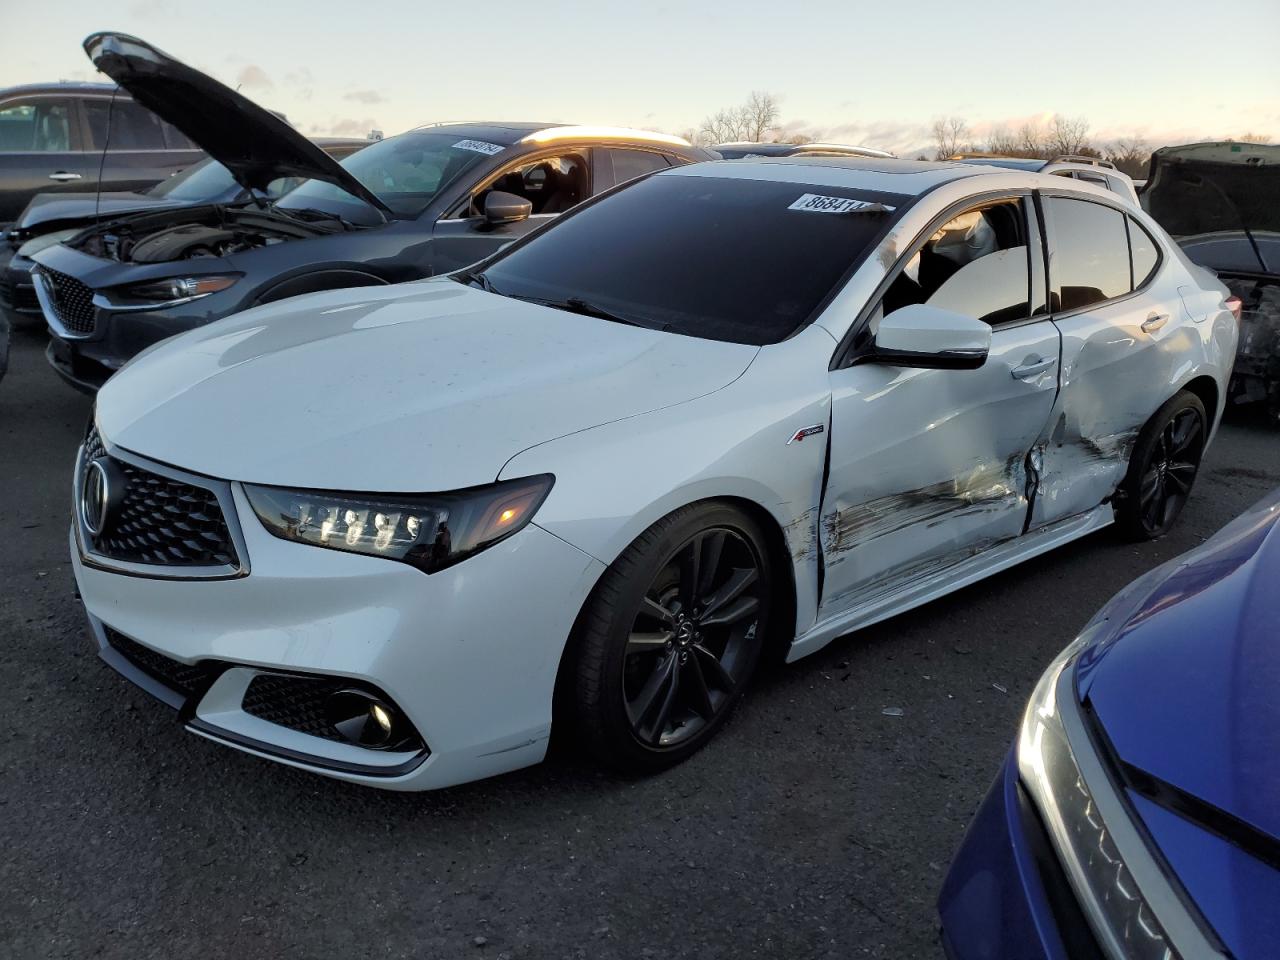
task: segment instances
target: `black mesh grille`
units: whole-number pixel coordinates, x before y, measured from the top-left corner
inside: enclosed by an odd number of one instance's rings
[[[122,561],[177,566],[237,566],[239,562],[236,550],[218,500],[213,491],[151,472],[119,459],[112,459],[125,481],[123,497],[103,533],[92,539],[94,550],[102,556]],[[85,464],[107,455],[95,428],[85,440]]]
[[[46,288],[58,319],[70,331],[83,334],[92,333],[95,323],[95,309],[92,303],[93,292],[88,286],[71,276],[57,271],[42,268]]]
[[[138,668],[169,688],[188,698],[202,691],[210,676],[208,669],[200,664],[191,665],[174,660],[136,642],[110,627],[104,627],[108,643]]]
[[[332,695],[351,686],[349,681],[326,678],[307,678],[282,675],[260,674],[250,681],[241,706],[249,714],[302,733],[337,741],[346,742],[345,738],[333,727],[326,717],[325,702]]]

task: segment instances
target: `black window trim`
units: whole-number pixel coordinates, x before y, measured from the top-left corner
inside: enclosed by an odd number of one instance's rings
[[[1028,233],[1028,289],[1030,306],[1031,285],[1035,279],[1033,242],[1029,232],[1034,228],[1041,234],[1040,256],[1047,285],[1048,271],[1044,245],[1044,221],[1037,206],[1033,223],[1027,212],[1034,193],[1033,188],[1021,187],[987,191],[969,196],[948,205],[931,219],[897,258],[856,316],[834,351],[829,366],[830,372],[853,366],[866,350],[854,347],[854,340],[866,327],[889,287],[907,263],[943,225],[964,212],[1004,201],[1022,200],[1024,205],[1024,219]],[[992,329],[1006,330],[1050,319],[1048,312],[1000,324]],[[915,198],[917,203],[931,191],[926,191]],[[846,277],[837,289],[841,289],[850,277]],[[875,246],[884,240],[882,236]]]
[[[583,154],[587,164],[588,182],[587,197],[573,208],[579,207],[594,196],[593,192],[597,187],[593,149],[597,144],[568,140],[549,145],[540,149],[520,152],[503,160],[470,186],[462,188],[461,194],[437,217],[437,221],[463,221],[484,219],[480,216],[466,216],[462,213],[468,209],[473,197],[489,187],[500,178],[515,168],[530,163],[571,153]],[[552,214],[535,214],[530,217],[562,217],[564,213]],[[494,156],[501,158],[501,154]]]
[[[1143,293],[1152,285],[1164,266],[1166,258],[1163,243],[1147,230],[1148,234],[1156,244],[1158,260],[1156,264],[1141,287],[1134,288],[1132,246],[1129,231],[1129,221],[1133,216],[1132,207],[1119,200],[1055,189],[1036,189],[1038,199],[1066,199],[1092,203],[1111,209],[1121,214],[1124,219],[1126,248],[1128,255],[1131,290],[1121,295],[1073,309],[1046,314],[1051,320],[1065,319],[1121,303]],[[1051,294],[1053,287],[1052,251],[1049,246],[1049,239],[1052,228],[1052,208],[1040,202],[1044,234],[1048,288]]]

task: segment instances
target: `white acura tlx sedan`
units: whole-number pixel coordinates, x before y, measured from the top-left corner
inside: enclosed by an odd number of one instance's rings
[[[1236,346],[1235,302],[1141,211],[1082,181],[975,166],[872,158],[712,162],[660,172],[591,201],[466,272],[393,286],[323,292],[253,309],[154,346],[104,386],[75,470],[72,551],[76,578],[103,659],[177,710],[186,729],[229,746],[320,773],[395,790],[442,787],[539,762],[554,728],[574,731],[600,759],[628,772],[654,771],[686,758],[716,734],[768,653],[795,660],[847,634],[1113,523],[1129,538],[1157,538],[1178,518],[1217,423]]]

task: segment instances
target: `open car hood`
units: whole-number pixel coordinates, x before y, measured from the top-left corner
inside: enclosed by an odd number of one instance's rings
[[[1220,270],[1280,274],[1280,146],[1228,141],[1165,147],[1152,153],[1148,182],[1141,195],[1142,206],[1179,243],[1193,261]]]
[[[104,32],[90,35],[82,45],[95,67],[114,81],[137,102],[170,123],[225,166],[245,189],[264,191],[273,180],[283,177],[311,178],[331,183],[388,214],[387,206],[337,162],[278,117],[210,77],[182,63],[140,39],[122,33]]]

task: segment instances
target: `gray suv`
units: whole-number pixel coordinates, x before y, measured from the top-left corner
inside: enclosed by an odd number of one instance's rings
[[[101,166],[103,190],[122,191],[143,190],[202,158],[205,154],[188,138],[110,84],[61,82],[14,87],[0,90],[0,226],[14,220],[36,193],[94,190]]]

